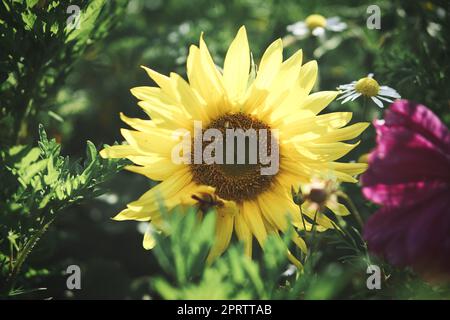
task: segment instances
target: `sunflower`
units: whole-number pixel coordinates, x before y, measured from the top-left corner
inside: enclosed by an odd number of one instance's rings
[[[102,157],[117,158],[127,158],[133,162],[127,169],[161,183],[146,192],[137,200],[130,203],[113,219],[148,221],[157,228],[162,224],[161,205],[168,209],[188,205],[198,207],[200,211],[212,210],[216,215],[216,239],[209,256],[210,260],[222,254],[228,246],[233,234],[243,243],[247,255],[252,256],[252,244],[254,237],[262,247],[268,234],[279,234],[286,231],[291,224],[300,229],[304,228],[298,206],[294,202],[291,195],[291,187],[309,183],[312,177],[327,172],[343,182],[356,182],[355,176],[365,170],[367,165],[362,163],[342,163],[336,161],[358,145],[341,141],[355,139],[369,124],[359,123],[347,126],[353,115],[349,112],[336,112],[318,115],[338,95],[338,91],[326,91],[310,94],[316,80],[318,68],[315,60],[302,65],[302,50],[298,51],[288,59],[283,62],[283,45],[281,39],[274,41],[263,54],[257,74],[252,77],[250,52],[245,27],[241,27],[227,52],[222,71],[216,66],[201,35],[199,46],[191,45],[187,61],[187,81],[175,73],[165,76],[149,68],[143,67],[157,87],[142,86],[131,89],[131,93],[140,100],[137,104],[150,116],[150,120],[127,117],[121,113],[121,119],[135,130],[122,129],[121,132],[128,144],[106,147],[101,153]],[[260,158],[256,164],[247,161],[243,164],[192,163],[173,160],[174,151],[183,139],[189,137],[195,143],[195,122],[202,122],[203,130],[214,129],[223,132],[229,128],[246,130],[251,129],[265,130],[272,133],[265,143],[268,150],[275,143],[278,154],[279,169],[272,175],[261,175],[261,168],[265,165]],[[316,222],[324,229],[333,227],[331,221],[324,215]],[[155,244],[150,233],[144,236],[144,247],[150,248]],[[305,252],[306,244],[296,233],[292,240]],[[305,207],[303,214],[313,218],[315,213]],[[288,252],[291,262],[299,265],[298,261]],[[335,207],[336,214],[346,214],[339,211],[342,207]],[[183,128],[184,135],[175,134]],[[225,154],[231,152],[225,148]]]

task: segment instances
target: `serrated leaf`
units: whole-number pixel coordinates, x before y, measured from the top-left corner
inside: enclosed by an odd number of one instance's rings
[[[39,138],[40,142],[45,144],[48,143],[47,133],[46,133],[43,125],[41,124],[40,123],[38,128],[39,132]]]
[[[47,162],[47,173],[44,177],[44,181],[47,185],[51,185],[55,183],[58,179],[59,177],[59,173],[53,164],[54,160],[53,157],[50,157]]]
[[[26,184],[28,184],[33,177],[34,176],[40,172],[41,172],[46,169],[48,161],[48,159],[44,159],[30,165],[27,169],[24,175],[21,177],[23,182]]]
[[[81,10],[78,23],[79,28],[77,29],[72,26],[67,26],[68,35],[67,42],[76,41],[77,45],[81,45],[85,43],[92,31],[95,25],[95,21],[96,21],[105,3],[105,0],[93,0],[88,4],[86,8],[80,8]]]

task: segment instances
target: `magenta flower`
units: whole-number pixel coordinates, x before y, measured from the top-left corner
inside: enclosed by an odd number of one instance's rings
[[[434,113],[424,106],[405,100],[396,100],[386,112],[384,120],[375,120],[374,125],[377,132],[377,145],[369,157],[369,169],[362,177],[363,193],[366,198],[382,206],[367,222],[364,229],[364,237],[368,244],[369,250],[398,266],[410,266],[425,277],[432,279],[450,278],[450,132]]]

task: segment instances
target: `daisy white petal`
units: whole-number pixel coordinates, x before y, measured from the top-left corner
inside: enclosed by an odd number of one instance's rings
[[[335,100],[339,100],[347,98],[347,97],[353,95],[351,94],[357,93],[353,90],[351,91],[350,91],[342,95],[338,98]]]
[[[325,28],[320,27],[316,27],[318,28],[315,28],[312,32],[313,35],[317,37],[321,37],[325,35]]]
[[[371,97],[372,101],[373,101],[381,108],[383,108],[384,107],[382,102],[377,98],[375,97]]]
[[[346,88],[338,87],[337,89],[341,91],[341,94],[344,94],[353,90],[355,90],[355,88],[354,87],[350,87]]]
[[[350,89],[354,89],[354,85],[352,84],[347,84],[343,85],[339,85],[337,88],[340,90],[344,89],[346,90]]]
[[[301,21],[288,26],[287,25],[287,30],[296,36],[304,36],[308,34],[309,32],[309,30],[305,22]]]
[[[345,98],[341,103],[342,104],[343,104],[349,101],[353,98],[353,96],[357,94],[355,93],[352,95],[350,95]]]
[[[390,99],[384,97],[380,95],[379,95],[376,97],[387,102],[392,103],[394,102]]]
[[[361,93],[357,93],[353,95],[351,101],[353,101],[357,98],[361,96]]]
[[[389,87],[385,86],[381,86],[380,89],[379,94],[390,97],[394,98],[398,98],[397,99],[401,97],[396,90],[393,89]]]
[[[341,21],[339,17],[330,17],[332,18],[328,18],[327,21],[326,28],[329,30],[337,32],[340,32],[346,29],[347,28],[347,24]]]
[[[339,23],[341,22],[340,17],[336,16],[328,18],[325,20],[327,21],[327,25],[330,24],[334,25]]]

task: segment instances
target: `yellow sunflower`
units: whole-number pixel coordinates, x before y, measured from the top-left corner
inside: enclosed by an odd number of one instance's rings
[[[347,126],[353,114],[349,112],[337,112],[318,115],[338,95],[338,91],[324,91],[310,94],[316,80],[318,68],[315,60],[302,65],[302,50],[283,62],[283,45],[281,39],[274,41],[263,54],[256,76],[252,77],[250,53],[245,27],[241,27],[227,52],[222,72],[215,64],[201,35],[199,46],[191,45],[187,61],[187,81],[175,73],[165,76],[149,68],[143,67],[157,87],[142,86],[131,89],[131,93],[140,100],[138,104],[152,120],[129,118],[121,113],[121,119],[135,130],[122,129],[121,132],[128,144],[108,147],[101,151],[102,157],[117,158],[127,158],[135,164],[126,169],[141,174],[160,183],[145,193],[137,200],[128,204],[114,219],[148,221],[157,228],[161,225],[161,204],[168,209],[186,205],[197,205],[200,210],[214,209],[216,216],[216,240],[208,259],[213,259],[225,251],[234,233],[244,243],[246,255],[252,256],[252,242],[254,237],[262,246],[269,233],[278,234],[287,230],[289,223],[300,229],[304,227],[298,206],[292,200],[291,187],[309,183],[312,177],[326,173],[334,176],[339,182],[356,182],[355,176],[365,170],[367,165],[363,163],[341,163],[336,161],[358,145],[341,142],[356,138],[369,124],[359,123]],[[270,149],[274,138],[278,151],[279,170],[275,174],[263,175],[260,169],[265,165],[259,157],[257,163],[226,164],[188,163],[173,160],[173,152],[184,138],[195,136],[195,121],[203,124],[202,130],[213,129],[223,132],[227,129],[263,129],[275,134],[266,139],[266,148]],[[333,227],[331,221],[322,214],[317,222],[324,229]],[[148,232],[144,238],[144,248],[151,248],[155,243]],[[292,240],[305,252],[305,242],[296,234]],[[348,214],[344,206],[332,206],[331,210],[338,214]],[[315,213],[305,207],[304,214],[312,218]],[[298,265],[298,261],[289,253],[290,260]],[[185,135],[177,135],[181,128]]]

